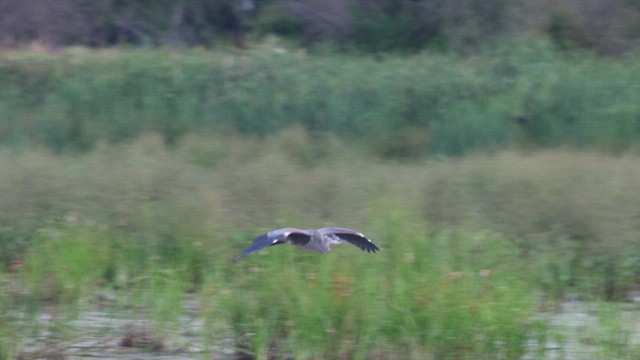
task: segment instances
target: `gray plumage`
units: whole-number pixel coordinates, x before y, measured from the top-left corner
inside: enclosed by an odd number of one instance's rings
[[[352,229],[335,227],[326,227],[318,229],[310,229],[284,228],[271,231],[265,234],[260,235],[253,240],[252,244],[236,258],[236,262],[251,253],[257,252],[267,247],[275,245],[288,243],[296,245],[306,249],[325,254],[330,250],[330,245],[348,242],[367,252],[375,252],[379,250],[377,246],[361,233]]]

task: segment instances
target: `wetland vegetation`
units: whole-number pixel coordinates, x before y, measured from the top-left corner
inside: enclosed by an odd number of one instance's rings
[[[367,56],[304,51],[270,44],[241,53],[203,50],[88,50],[74,47],[54,54],[36,51],[4,51],[0,59],[0,258],[5,269],[0,273],[0,358],[37,357],[27,349],[34,334],[47,330],[51,347],[82,335],[72,322],[90,309],[103,308],[115,317],[148,320],[148,326],[139,337],[122,328],[122,344],[145,344],[147,351],[162,353],[162,344],[175,337],[186,301],[196,301],[195,316],[203,321],[201,334],[193,340],[207,359],[218,345],[255,358],[470,359],[546,358],[551,345],[564,349],[571,341],[548,316],[568,298],[589,301],[598,320],[578,340],[594,348],[594,358],[636,359],[640,348],[619,305],[634,295],[640,280],[640,159],[636,151],[640,135],[640,72],[636,56],[608,59],[559,52],[543,41],[524,45],[513,44],[470,56],[431,54]],[[339,247],[324,256],[288,247],[273,248],[234,264],[232,260],[259,232],[288,225],[301,227],[348,226],[364,231],[383,251],[369,255],[351,247]],[[56,317],[42,325],[38,314],[54,311]]]

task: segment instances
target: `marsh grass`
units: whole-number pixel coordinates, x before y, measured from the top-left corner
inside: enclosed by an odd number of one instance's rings
[[[347,247],[336,248],[330,255],[321,256],[290,247],[272,248],[235,265],[213,253],[211,261],[225,263],[206,273],[200,300],[210,327],[219,331],[203,339],[204,343],[226,337],[235,338],[237,350],[259,358],[294,356],[298,358],[388,358],[401,354],[411,358],[517,358],[529,351],[529,339],[541,337],[545,330],[543,324],[533,319],[536,311],[535,288],[530,287],[526,270],[517,265],[517,249],[507,241],[479,235],[470,240],[454,235],[430,236],[426,228],[408,213],[397,213],[376,222],[383,251],[377,254],[361,254],[358,249]],[[72,319],[80,303],[90,304],[97,287],[113,286],[104,275],[107,267],[131,267],[131,263],[107,257],[102,260],[98,257],[115,238],[99,229],[77,225],[51,226],[30,249],[24,274],[32,294],[39,303],[59,307],[61,316],[52,324],[59,336],[70,339],[74,336],[64,319]],[[182,303],[188,282],[180,274],[180,267],[162,263],[150,253],[150,262],[138,277],[133,277],[119,294],[129,298],[129,310],[150,321],[149,333],[158,338],[169,337],[182,314]]]
[[[4,273],[0,273],[0,284],[2,284],[4,289],[0,293],[0,359],[10,359],[15,358],[19,348],[20,333],[18,324],[12,311],[15,308],[9,292],[7,291],[8,281]]]
[[[24,273],[26,277],[25,282],[31,286],[28,290],[33,296],[46,302],[70,304],[78,302],[85,291],[90,292],[95,290],[99,284],[95,281],[104,276],[107,262],[107,244],[96,232],[84,233],[83,229],[74,229],[70,231],[63,228],[42,229],[31,243],[25,258],[27,268]]]
[[[599,324],[598,329],[601,333],[593,335],[594,340],[599,343],[603,357],[623,358],[634,354],[631,338],[633,335],[633,328],[630,319],[629,314],[620,311],[610,304],[599,304],[596,311]],[[637,356],[637,348],[635,352]]]
[[[594,153],[557,150],[527,154],[511,152],[447,161],[389,162],[367,155],[331,136],[308,141],[309,133],[298,127],[263,139],[240,136],[187,136],[179,146],[168,150],[159,136],[147,136],[129,144],[99,146],[94,152],[79,156],[58,156],[41,149],[1,149],[0,200],[4,265],[21,256],[28,246],[44,247],[72,241],[48,232],[51,224],[96,227],[114,239],[95,249],[76,250],[108,254],[110,261],[105,270],[107,280],[125,289],[133,278],[147,274],[155,262],[175,269],[190,290],[202,285],[205,274],[220,266],[211,260],[212,254],[229,256],[257,232],[294,223],[310,227],[338,222],[366,228],[378,228],[378,223],[397,211],[411,213],[433,233],[442,231],[487,232],[514,242],[523,257],[533,262],[548,291],[560,295],[571,287],[582,292],[613,292],[607,296],[618,298],[637,281],[639,251],[636,240],[640,234],[636,214],[640,201],[635,185],[640,182],[640,164],[634,155],[614,156]]]
[[[204,348],[224,343],[255,357],[352,358],[515,359],[534,352],[540,355],[552,334],[540,313],[541,299],[555,302],[574,292],[588,299],[619,298],[638,281],[637,224],[633,222],[640,161],[633,155],[617,156],[562,150],[525,154],[510,152],[445,161],[393,162],[379,159],[330,135],[310,142],[305,129],[297,127],[266,137],[188,135],[172,148],[165,147],[161,136],[145,136],[129,143],[100,145],[91,153],[58,156],[39,148],[1,149],[0,192],[4,241],[21,243],[3,257],[25,261],[19,274],[5,272],[26,291],[17,296],[5,287],[0,297],[3,309],[18,308],[35,314],[45,307],[55,307],[60,315],[54,325],[64,337],[76,337],[68,322],[81,311],[98,303],[97,293],[117,293],[111,305],[124,316],[149,320],[148,333],[155,339],[170,339],[182,315],[186,293],[199,299],[198,315],[205,319]],[[324,256],[287,246],[273,247],[234,264],[232,260],[258,233],[280,226],[318,227],[327,224],[350,226],[364,230],[383,250],[369,255],[345,244]],[[611,322],[603,321],[593,339],[608,354],[633,355],[633,343],[619,336],[614,315]],[[0,331],[15,342],[3,342],[3,351],[11,357],[26,332],[13,330],[17,321],[3,316]]]
[[[525,257],[535,253],[542,267],[538,269],[542,281],[549,286],[548,290],[560,294],[571,287],[585,294],[605,294],[608,298],[621,299],[627,289],[631,288],[638,278],[638,237],[640,233],[637,218],[637,210],[640,199],[635,185],[640,179],[640,167],[634,155],[608,156],[596,153],[561,151],[550,151],[529,155],[507,152],[497,156],[480,156],[434,165],[432,173],[428,178],[425,210],[432,226],[446,228],[453,224],[474,229],[491,228],[517,242]]]
[[[496,46],[469,58],[425,52],[411,56],[382,55],[377,57],[322,52],[310,54],[298,49],[276,49],[265,45],[239,54],[198,49],[188,51],[112,49],[98,51],[79,48],[69,48],[53,54],[21,51],[0,53],[0,117],[0,142],[6,144],[44,145],[59,152],[80,152],[95,148],[101,141],[122,142],[153,132],[162,134],[165,144],[174,145],[187,134],[239,132],[246,135],[265,136],[298,125],[314,134],[330,132],[383,158],[413,158],[428,154],[455,156],[480,151],[494,151],[514,146],[599,148],[614,152],[637,148],[640,132],[636,123],[640,110],[640,70],[635,55],[613,60],[557,51],[552,44],[533,39]]]
[[[260,359],[270,354],[280,358],[290,354],[297,358],[388,358],[398,351],[408,358],[478,358],[517,358],[527,351],[527,342],[541,326],[537,327],[531,319],[535,310],[533,289],[525,285],[524,272],[514,271],[508,241],[484,251],[481,257],[473,249],[489,239],[478,237],[473,245],[453,236],[429,237],[425,227],[416,227],[409,216],[393,216],[391,220],[378,222],[379,227],[394,229],[381,233],[383,251],[376,255],[364,256],[355,249],[335,249],[330,256],[314,256],[295,249],[270,249],[266,255],[259,255],[235,268],[235,284],[228,284],[220,290],[221,308],[228,312],[229,321],[241,346]],[[501,265],[495,260],[499,258],[506,259]]]

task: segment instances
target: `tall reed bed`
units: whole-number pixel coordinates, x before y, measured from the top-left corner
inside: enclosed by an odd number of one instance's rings
[[[35,148],[3,148],[0,153],[0,212],[4,287],[0,297],[0,331],[10,339],[26,338],[14,311],[35,312],[43,306],[54,306],[71,317],[83,308],[97,304],[96,294],[115,293],[114,307],[152,319],[156,331],[170,333],[179,318],[186,292],[199,299],[199,315],[206,320],[203,344],[227,344],[231,338],[236,349],[258,357],[335,358],[518,358],[544,344],[549,333],[537,314],[538,306],[571,295],[597,299],[622,299],[638,282],[637,223],[633,221],[639,200],[636,194],[640,163],[634,155],[617,156],[561,150],[523,154],[511,152],[460,159],[401,162],[383,161],[330,135],[314,138],[300,127],[266,137],[189,135],[173,147],[166,147],[161,136],[145,136],[126,144],[100,144],[94,151],[66,156]],[[286,246],[272,248],[233,264],[232,259],[259,233],[279,226],[307,227],[330,225],[350,226],[364,231],[384,250],[371,255],[344,244],[325,256]],[[15,341],[1,343],[6,354],[16,354]],[[625,352],[627,343],[620,340],[613,350]],[[616,324],[607,323],[615,337]]]
[[[199,341],[206,345],[224,344],[233,338],[235,351],[260,359],[289,357],[302,358],[434,358],[451,359],[478,358],[518,358],[544,344],[546,326],[536,318],[535,287],[531,286],[526,269],[518,264],[516,248],[508,242],[481,235],[469,238],[450,235],[430,236],[420,221],[405,213],[388,212],[370,230],[384,250],[377,254],[367,254],[348,246],[338,247],[325,256],[282,246],[247,258],[240,263],[229,261],[241,247],[222,244],[205,249],[208,264],[198,291],[200,312],[206,320],[206,329]],[[193,259],[187,255],[195,244],[176,244],[174,262],[163,261],[161,250],[135,249],[137,245],[121,240],[123,234],[94,225],[65,223],[43,229],[28,251],[21,281],[26,287],[24,297],[36,307],[45,305],[58,308],[57,335],[68,340],[75,336],[65,321],[98,300],[95,294],[110,289],[118,294],[115,306],[125,313],[138,313],[150,321],[152,332],[159,338],[168,337],[182,314],[182,302],[193,278],[184,275]],[[147,253],[142,260],[130,255],[140,251]],[[22,334],[16,333],[13,338],[19,346]]]
[[[587,292],[620,299],[638,282],[638,224],[636,210],[640,201],[635,190],[640,178],[640,163],[634,155],[617,156],[559,150],[526,154],[511,152],[446,161],[390,162],[380,160],[332,136],[319,137],[312,140],[306,130],[295,128],[262,139],[244,136],[187,136],[182,143],[171,149],[166,148],[160,136],[147,136],[129,144],[104,145],[92,152],[79,156],[54,155],[45,150],[29,149],[3,149],[0,154],[0,218],[0,258],[6,265],[25,251],[40,234],[38,229],[60,221],[95,224],[125,233],[127,240],[116,243],[141,266],[151,254],[158,255],[162,263],[179,264],[178,258],[185,256],[192,260],[185,270],[195,287],[201,284],[209,266],[203,250],[243,245],[257,230],[284,226],[314,227],[332,224],[364,228],[375,227],[382,214],[397,210],[413,214],[434,233],[453,231],[494,233],[513,242],[531,263],[541,267],[538,273],[550,292],[560,296],[572,291]]]
[[[406,216],[389,214],[389,218],[378,222],[378,236],[384,251],[375,255],[362,254],[356,249],[336,248],[327,256],[302,253],[295,249],[275,248],[264,255],[253,256],[233,270],[233,284],[211,284],[219,298],[216,305],[234,334],[239,348],[260,358],[292,356],[296,358],[454,358],[518,358],[529,350],[529,341],[544,336],[544,326],[534,320],[534,288],[527,287],[526,273],[511,267],[516,263],[514,248],[486,247],[487,237],[470,242],[454,237],[429,237],[425,229]]]
[[[113,142],[124,141],[149,132],[161,132],[167,144],[173,144],[188,133],[239,131],[246,134],[265,135],[299,124],[314,133],[334,132],[344,139],[361,144],[380,156],[409,157],[427,154],[458,155],[480,150],[502,149],[513,145],[598,147],[614,151],[636,147],[640,135],[637,122],[640,111],[640,68],[634,55],[615,60],[561,53],[545,42],[530,41],[500,46],[472,57],[423,53],[412,56],[384,55],[377,57],[329,53],[308,54],[302,50],[262,47],[240,53],[193,50],[179,52],[167,50],[110,50],[92,51],[74,48],[51,54],[23,52],[0,53],[0,140],[4,143],[45,144],[58,151],[91,149],[102,140]]]
[[[637,240],[640,235],[638,206],[640,198],[635,185],[640,179],[640,165],[635,156],[606,156],[596,153],[557,151],[547,151],[529,155],[507,152],[494,156],[481,156],[434,164],[427,180],[424,209],[432,227],[449,229],[452,225],[475,229],[489,228],[498,231],[518,244],[524,256],[537,258],[541,267],[538,272],[546,289],[557,296],[563,296],[572,291],[621,300],[638,283],[640,248]]]

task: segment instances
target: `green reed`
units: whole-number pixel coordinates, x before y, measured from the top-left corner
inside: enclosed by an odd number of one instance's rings
[[[116,142],[128,140],[149,132],[160,132],[167,144],[174,144],[186,134],[236,131],[261,136],[299,124],[313,133],[334,132],[344,139],[358,143],[382,157],[413,157],[426,154],[453,155],[506,148],[514,145],[552,147],[563,145],[602,148],[613,152],[637,146],[640,133],[638,129],[640,68],[634,55],[614,60],[560,52],[544,41],[529,40],[524,42],[501,45],[469,58],[425,52],[415,55],[360,56],[327,52],[310,53],[297,49],[282,49],[265,46],[239,53],[197,49],[184,51],[115,49],[95,51],[74,47],[57,53],[3,52],[0,56],[0,141],[6,144],[44,144],[58,151],[87,151],[102,141]]]

